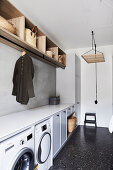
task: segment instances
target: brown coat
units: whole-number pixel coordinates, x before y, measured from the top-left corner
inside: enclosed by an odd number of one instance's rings
[[[15,65],[14,73],[13,78],[13,88],[12,95],[15,95],[16,97],[17,102],[21,103],[22,104],[27,104],[29,100],[29,98],[31,98],[35,96],[34,93],[33,82],[32,80],[34,76],[34,69],[32,60],[29,56],[25,55],[26,56],[21,56],[17,61]]]

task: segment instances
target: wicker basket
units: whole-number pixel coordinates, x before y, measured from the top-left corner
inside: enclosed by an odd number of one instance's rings
[[[41,36],[37,37],[37,48],[44,53],[46,53],[46,36]]]
[[[58,61],[61,63],[63,63],[63,56],[61,55],[58,56]]]
[[[53,53],[51,52],[53,51],[46,51],[46,54],[52,58]]]
[[[25,31],[25,41],[31,45],[35,47],[36,47],[36,36],[34,32],[33,32],[29,29],[26,28]],[[31,33],[31,31],[32,32],[32,36]]]
[[[16,34],[16,29],[14,25],[9,22],[4,18],[1,16],[0,17],[0,27],[4,28],[5,29],[14,34]]]
[[[68,129],[69,134],[71,132],[75,129],[76,123],[77,118],[72,115],[72,116],[68,118],[67,122],[68,128],[67,126]]]

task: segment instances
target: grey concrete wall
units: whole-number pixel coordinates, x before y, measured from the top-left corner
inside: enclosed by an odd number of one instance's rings
[[[1,43],[0,44],[0,116],[2,116],[8,114],[25,110],[32,108],[38,107],[43,105],[47,105],[48,103],[48,99],[50,95],[55,95],[56,91],[56,69],[53,67],[38,60],[34,59],[32,59],[34,64],[35,73],[33,83],[34,83],[35,97],[29,100],[29,101],[28,105],[22,105],[16,102],[16,97],[11,95],[13,86],[12,80],[15,63],[20,56],[21,54],[20,52],[5,45]]]

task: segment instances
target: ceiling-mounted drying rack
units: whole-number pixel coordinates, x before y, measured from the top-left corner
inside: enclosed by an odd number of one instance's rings
[[[45,46],[46,50],[51,50],[55,51],[57,56],[60,55],[62,55],[64,59],[64,63],[61,63],[57,60],[47,55],[46,52],[44,52],[32,46],[24,40],[24,34],[25,28],[33,29],[34,24],[29,20],[17,9],[8,1],[1,0],[0,3],[0,16],[4,17],[7,20],[16,23],[17,31],[18,29],[17,35],[15,35],[2,27],[0,27],[0,42],[4,43],[5,44],[22,52],[24,49],[27,53],[27,54],[34,58],[51,65],[55,67],[59,67],[64,69],[66,66],[66,55],[64,51],[62,50],[53,42],[39,29],[38,30],[38,37],[42,36],[45,37],[46,41],[46,42]]]
[[[92,49],[88,51],[83,54],[82,53],[82,58],[88,63],[94,63],[105,62],[104,56],[102,52],[101,52],[96,49],[96,45],[94,36],[94,32],[92,30]]]
[[[98,99],[97,101],[98,96],[98,92],[97,81],[97,63],[101,62],[105,62],[104,56],[102,52],[98,51],[97,52],[96,45],[96,44],[94,36],[94,32],[92,30],[92,49],[86,52],[82,55],[81,55],[84,60],[88,63],[95,63],[95,74],[96,86],[95,91],[96,89],[96,100],[94,101],[96,105],[97,103],[98,105]]]

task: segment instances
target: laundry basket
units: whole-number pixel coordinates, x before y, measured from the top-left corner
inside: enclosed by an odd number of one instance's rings
[[[75,129],[77,118],[73,115],[69,117],[67,121],[67,128],[69,133],[70,133]]]

